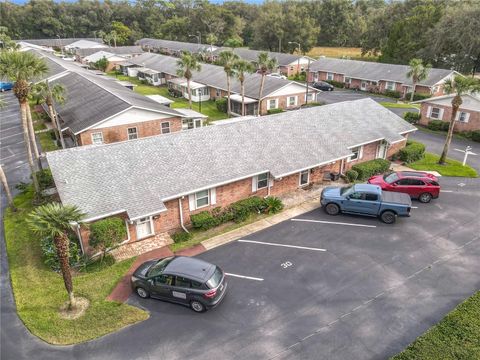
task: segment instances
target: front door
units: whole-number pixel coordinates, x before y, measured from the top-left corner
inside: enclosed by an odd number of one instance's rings
[[[377,150],[377,158],[385,159],[386,157],[388,146],[386,142],[382,141],[378,147]]]
[[[364,91],[367,89],[367,82],[365,81],[361,81],[361,85],[360,89]]]

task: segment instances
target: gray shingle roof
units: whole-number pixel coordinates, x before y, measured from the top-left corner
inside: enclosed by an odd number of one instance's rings
[[[339,73],[349,77],[376,81],[383,80],[399,82],[408,85],[412,85],[412,80],[406,76],[409,71],[409,65],[404,65],[390,64],[352,60],[329,58],[322,58],[310,64],[310,72],[325,71]],[[431,68],[427,79],[423,80],[419,85],[433,86],[446,77],[455,72],[454,71],[445,69]]]
[[[76,49],[76,54],[82,58],[91,55],[100,51],[103,51],[118,55],[124,55],[139,54],[143,53],[141,46],[120,46],[118,47],[95,48]]]
[[[75,205],[87,213],[89,219],[103,217],[108,214],[125,211],[132,220],[165,208],[164,201],[201,190],[268,171],[275,177],[280,177],[349,156],[349,147],[382,139],[392,142],[402,140],[401,134],[415,130],[415,128],[371,99],[362,99],[300,110],[215,126],[202,127],[193,131],[186,131],[100,146],[87,146],[46,153],[62,203]]]
[[[158,112],[182,117],[183,115],[174,110],[128,89],[115,81],[105,79],[100,76],[87,74],[86,72],[71,72],[52,81],[52,84],[59,83],[65,87],[66,91],[66,100],[65,104],[56,106],[59,115],[63,122],[62,128],[69,128],[75,134],[79,133],[98,123],[131,107],[136,107]]]
[[[57,39],[59,38],[55,38],[51,39],[35,39],[17,40],[17,42],[23,41],[32,44],[41,46],[54,47],[63,47],[71,44],[75,42],[80,40],[84,40],[96,42],[103,44],[103,40],[98,38],[65,38]]]
[[[285,66],[295,62],[304,56],[300,56],[292,54],[275,52],[256,50],[249,49],[243,48],[237,48],[232,50],[243,59],[252,62],[257,62],[259,54],[263,52],[267,52],[270,58],[276,59],[279,65]],[[218,49],[213,53],[218,54],[222,51],[230,48],[221,48],[223,49]]]
[[[161,72],[176,76],[178,58],[152,53],[145,53],[129,60],[129,62],[134,64]],[[227,82],[225,73],[223,67],[210,64],[201,64],[201,72],[193,72],[192,81],[227,91]],[[251,98],[258,99],[261,79],[261,75],[257,74],[247,74],[245,81],[245,95]],[[263,94],[263,98],[285,86],[294,82],[267,76],[265,79]],[[241,92],[239,81],[233,78],[231,81],[231,91],[237,94]]]

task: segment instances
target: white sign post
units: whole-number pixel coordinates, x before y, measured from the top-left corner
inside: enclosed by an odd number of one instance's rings
[[[470,150],[472,150],[472,148],[471,146],[467,146],[465,150],[455,149],[453,150],[457,151],[465,153],[464,154],[463,162],[462,165],[465,166],[467,161],[468,155],[478,155]]]

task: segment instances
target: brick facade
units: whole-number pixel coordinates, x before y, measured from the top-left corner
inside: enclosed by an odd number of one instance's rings
[[[439,105],[427,102],[423,102],[421,105],[421,118],[419,122],[422,125],[427,126],[430,121],[435,120],[441,120],[445,122],[450,122],[452,113],[452,106]],[[480,130],[480,112],[476,111],[463,109],[460,106],[459,112],[465,112],[470,114],[467,122],[455,121],[454,130],[456,132],[460,132]],[[433,107],[438,108],[443,110],[442,119],[428,118],[429,107]]]
[[[282,110],[289,109],[294,109],[299,107],[305,104],[306,89],[304,92],[296,93],[294,94],[284,95],[273,97],[268,97],[263,99],[261,103],[261,115],[264,115],[268,113],[268,101],[270,100],[277,99],[277,108],[284,109]],[[296,105],[292,105],[290,106],[288,102],[290,97],[295,96],[297,97],[297,101]],[[314,94],[311,92],[315,89],[309,87],[309,93],[313,94],[313,99],[308,102],[312,102],[315,101],[316,90]]]
[[[101,132],[103,136],[103,142],[104,144],[128,140],[128,133],[126,129],[136,127],[138,138],[140,138],[157,135],[161,135],[161,124],[165,122],[170,122],[170,132],[182,131],[182,120],[178,117],[172,117],[163,119],[147,121],[143,122],[97,129],[91,129],[83,132],[77,135],[77,142],[79,146],[88,145],[92,144],[92,133],[97,133]]]

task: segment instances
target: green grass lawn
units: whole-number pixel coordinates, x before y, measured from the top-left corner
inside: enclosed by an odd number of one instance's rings
[[[48,131],[35,133],[37,137],[38,137],[42,151],[43,152],[47,152],[57,150],[60,148],[52,138],[52,134],[53,130]],[[34,127],[35,132],[46,129],[45,120],[38,112],[32,111],[32,119]]]
[[[426,152],[424,158],[418,161],[406,165],[416,170],[421,170],[436,171],[444,176],[463,177],[477,177],[478,175],[476,171],[471,167],[467,165],[463,166],[461,162],[451,159],[447,159],[447,165],[439,165],[438,161],[440,157],[438,155]]]
[[[447,316],[408,346],[403,352],[395,356],[390,360],[414,360],[418,359],[427,360],[435,360],[480,359],[480,292],[477,292],[451,312]]]
[[[5,213],[4,222],[5,235],[12,283],[18,315],[31,332],[45,341],[54,344],[72,344],[86,341],[117,330],[128,325],[147,319],[149,315],[144,311],[126,304],[107,301],[105,299],[132,264],[134,259],[125,260],[108,267],[100,267],[74,276],[74,294],[84,297],[90,301],[90,305],[85,314],[76,320],[66,320],[61,318],[58,311],[61,305],[68,299],[61,276],[48,268],[43,264],[40,240],[30,232],[25,221],[27,215],[33,208],[31,203],[32,193],[16,195],[15,203],[19,210],[14,213],[9,210]]]
[[[385,102],[378,102],[383,106],[389,108],[397,108],[414,109],[418,109],[421,107],[417,104],[409,104],[403,103]]]
[[[172,108],[189,108],[188,99],[183,98],[173,98],[168,94],[168,90],[166,86],[155,86],[144,84],[136,78],[130,77],[123,75],[115,75],[115,73],[108,73],[108,75],[115,77],[119,80],[128,81],[138,86],[134,86],[134,91],[143,95],[160,95],[175,101],[171,105]],[[210,121],[213,121],[227,118],[227,114],[218,110],[214,101],[210,100],[201,103],[201,112],[199,103],[192,103],[192,109],[206,115]]]

